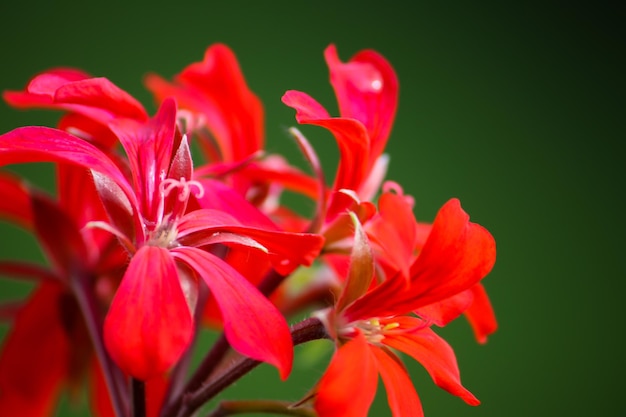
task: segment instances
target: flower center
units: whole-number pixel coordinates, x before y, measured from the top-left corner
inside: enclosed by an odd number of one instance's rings
[[[383,322],[378,318],[372,318],[367,320],[360,320],[351,324],[352,325],[346,327],[341,333],[346,336],[353,333],[358,330],[362,333],[370,344],[379,345],[385,337],[385,333],[397,328],[401,325],[396,322]]]
[[[169,248],[177,246],[176,238],[178,233],[177,228],[178,221],[185,213],[190,195],[194,195],[197,198],[201,198],[204,193],[203,185],[199,182],[194,180],[187,181],[184,176],[180,180],[169,178],[162,181],[160,185],[161,199],[158,216],[159,220],[154,229],[149,232],[148,244],[163,247]]]

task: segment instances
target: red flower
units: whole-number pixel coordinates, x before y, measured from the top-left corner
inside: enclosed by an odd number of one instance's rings
[[[295,109],[297,122],[304,124],[312,124],[323,127],[331,131],[337,141],[341,156],[333,188],[336,191],[342,189],[354,190],[363,199],[371,198],[377,190],[386,170],[387,160],[382,154],[390,132],[397,106],[398,84],[395,72],[389,63],[379,54],[370,50],[361,51],[347,63],[340,62],[334,45],[330,45],[325,52],[325,58],[330,70],[330,78],[338,100],[341,117],[331,117],[324,107],[307,94],[292,90],[285,93],[281,101]]]
[[[191,111],[201,120],[201,124],[187,127],[197,127],[196,131],[202,139],[200,143],[207,156],[212,156],[211,160],[229,163],[242,161],[264,148],[264,117],[262,104],[256,95],[249,90],[234,54],[225,44],[215,44],[207,49],[203,61],[191,64],[176,76],[173,84],[154,74],[147,76],[145,82],[160,103],[169,97],[175,97],[181,108]],[[208,128],[215,142],[211,141],[201,130],[204,126]]]
[[[224,317],[226,335],[234,349],[255,359],[268,362],[278,367],[283,378],[289,374],[293,354],[290,334],[285,320],[269,301],[232,268],[214,255],[196,247],[217,244],[246,245],[268,253],[277,267],[311,261],[322,245],[322,238],[314,235],[285,234],[242,226],[230,217],[217,217],[219,212],[202,210],[188,214],[207,220],[218,218],[201,226],[185,217],[188,200],[203,193],[202,186],[192,180],[193,170],[186,140],[177,135],[175,127],[176,109],[174,101],[166,100],[155,117],[145,122],[129,119],[113,119],[108,125],[120,140],[128,157],[129,180],[114,160],[87,142],[61,131],[40,127],[21,128],[0,136],[0,164],[36,161],[49,161],[75,164],[91,170],[101,199],[109,215],[110,223],[99,222],[94,224],[115,234],[133,256],[113,301],[105,322],[105,341],[111,355],[124,371],[137,378],[148,379],[161,374],[171,367],[188,345],[193,329],[191,312],[193,308],[198,276],[205,282],[218,302]]]
[[[208,164],[197,168],[195,178],[203,183],[207,196],[199,201],[202,207],[227,211],[239,220],[254,221],[259,217],[259,207],[266,205],[265,212],[271,211],[283,187],[316,198],[317,191],[315,180],[287,163],[281,155],[264,155],[264,111],[260,100],[249,88],[234,54],[225,44],[215,44],[207,48],[203,60],[187,66],[170,82],[152,73],[144,81],[159,103],[169,97],[175,97],[180,107],[179,116],[182,120],[186,133],[198,143]],[[224,188],[215,178],[228,185],[228,192],[223,192]],[[218,193],[220,198],[209,198]]]
[[[408,281],[399,274],[370,289],[374,273],[373,256],[365,234],[357,222],[354,247],[348,277],[335,307],[320,315],[339,347],[318,386],[315,407],[321,417],[334,416],[365,416],[375,395],[377,375],[382,377],[394,417],[422,415],[420,403],[404,367],[390,348],[404,352],[424,365],[436,384],[472,405],[478,405],[478,400],[461,385],[458,368],[454,354],[449,345],[429,328],[430,323],[422,318],[408,315],[412,312],[454,296],[473,287],[491,270],[495,260],[495,243],[491,235],[484,228],[471,222],[457,200],[450,200],[439,211],[427,241],[411,266]]]

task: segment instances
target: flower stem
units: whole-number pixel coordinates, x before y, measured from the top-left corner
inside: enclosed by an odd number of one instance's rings
[[[261,293],[267,297],[269,297],[280,284],[284,281],[286,277],[280,274],[273,269],[271,269],[265,276],[262,281],[258,284],[258,288]]]
[[[169,409],[177,399],[181,392],[192,392],[198,390],[211,375],[219,365],[229,350],[230,345],[223,332],[217,340],[209,352],[204,358],[187,383],[184,388],[172,385],[168,396],[166,396],[166,404],[165,409]],[[285,278],[272,269],[264,278],[258,288],[261,293],[268,296],[276,289]],[[174,381],[173,379],[172,384],[176,383],[180,384],[180,380]],[[196,323],[200,322],[200,317],[196,317]],[[173,375],[179,376],[178,371]]]
[[[132,403],[132,417],[146,417],[146,411],[145,388],[145,384],[143,381],[133,378],[132,379],[131,383]]]
[[[217,340],[209,352],[204,358],[202,362],[196,370],[186,386],[184,392],[192,392],[198,389],[210,376],[217,367],[230,348],[230,345],[223,332]]]
[[[173,405],[165,410],[162,415],[166,417],[188,417],[203,404],[214,397],[227,387],[258,366],[261,362],[245,357],[239,356],[225,369],[195,390],[184,393]],[[291,327],[292,340],[294,345],[298,345],[310,341],[328,337],[323,324],[316,318],[309,318]]]
[[[165,396],[165,407],[169,406],[182,392],[189,391],[188,387],[191,382],[185,385],[185,380],[191,363],[194,347],[197,341],[199,328],[202,321],[202,317],[209,295],[208,289],[205,284],[201,282],[198,289],[198,299],[194,314],[195,330],[192,342],[174,368],[170,375],[170,381]]]
[[[314,411],[307,407],[291,407],[291,403],[282,401],[260,400],[250,400],[246,401],[222,401],[214,411],[206,417],[225,417],[238,414],[253,413],[267,413],[300,417],[315,417],[316,415]]]
[[[122,417],[127,415],[128,405],[128,398],[122,392],[121,388],[125,383],[124,378],[121,372],[113,363],[104,346],[102,332],[101,315],[100,315],[92,292],[86,283],[84,277],[74,277],[70,280],[73,292],[80,309],[98,360],[100,364],[109,393],[113,409],[116,416]]]

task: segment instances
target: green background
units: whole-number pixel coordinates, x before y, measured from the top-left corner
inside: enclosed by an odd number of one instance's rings
[[[391,159],[389,176],[415,197],[417,218],[430,221],[445,200],[458,196],[473,220],[487,227],[497,239],[498,261],[485,282],[498,316],[500,328],[485,346],[474,343],[467,323],[459,320],[441,331],[456,351],[464,383],[484,404],[475,409],[435,387],[420,366],[408,360],[427,417],[462,416],[623,416],[624,406],[618,386],[624,372],[623,341],[624,235],[623,199],[624,155],[619,144],[624,132],[624,10],[599,3],[586,7],[474,2],[307,2],[294,0],[287,2],[161,2],[125,4],[121,2],[3,2],[0,6],[0,89],[21,89],[33,74],[54,66],[76,66],[98,76],[106,76],[153,109],[150,95],[142,88],[141,79],[148,70],[169,77],[191,62],[200,60],[208,44],[224,41],[236,52],[249,84],[265,104],[268,147],[302,161],[283,128],[295,125],[294,111],[282,105],[279,98],[287,88],[307,91],[337,115],[337,110],[322,52],[329,43],[335,43],[343,61],[364,47],[376,49],[391,61],[400,79],[400,104],[388,149]],[[293,378],[281,385],[274,370],[261,368],[227,392],[229,396],[299,398],[324,369],[324,358],[313,365],[299,359]],[[0,224],[0,257],[41,257],[31,239],[6,224]],[[0,133],[25,124],[53,125],[59,115],[42,111],[20,112],[0,104]],[[330,167],[336,160],[335,146],[322,129],[306,129],[306,134]],[[39,167],[19,168],[36,182],[50,187],[49,170]],[[1,298],[26,290],[4,280],[0,282]],[[383,394],[379,396],[370,416],[389,415]],[[62,405],[63,414],[80,415],[78,408]]]

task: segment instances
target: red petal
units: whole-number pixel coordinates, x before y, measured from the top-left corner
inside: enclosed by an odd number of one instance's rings
[[[422,364],[431,376],[434,382],[443,389],[461,398],[467,403],[471,405],[477,405],[481,402],[474,395],[461,385],[459,371],[455,355],[452,349],[445,340],[440,337],[429,328],[423,328],[417,331],[399,334],[387,334],[382,343],[407,354]],[[423,323],[415,318],[416,328]]]
[[[32,79],[27,88],[27,92],[20,92],[12,91],[4,93],[4,99],[12,105],[19,108],[47,108],[64,110],[78,113],[104,124],[116,117],[126,117],[141,120],[147,119],[147,115],[143,107],[138,101],[105,78],[92,78],[87,74],[75,69],[60,68],[51,70],[38,75]]]
[[[57,396],[67,377],[69,370],[70,344],[60,317],[61,291],[57,284],[45,283],[36,290],[19,313],[12,328],[4,341],[0,355],[0,415],[6,416],[15,415],[34,417],[52,415]]]
[[[220,144],[223,160],[229,162],[242,160],[262,148],[264,140],[264,117],[262,104],[256,95],[249,90],[235,56],[229,48],[222,44],[215,44],[207,49],[203,61],[191,64],[176,77],[175,84],[171,84],[157,76],[153,75],[146,78],[146,85],[160,101],[169,96],[175,96],[181,107],[201,113],[206,119],[206,124]]]
[[[318,384],[314,407],[320,417],[366,417],[376,394],[378,374],[376,360],[370,348],[362,334],[360,334],[338,349],[332,359],[328,368]]]
[[[170,167],[176,130],[176,102],[172,99],[168,99],[162,103],[155,117],[146,122],[139,122],[129,119],[122,119],[116,120],[109,124],[110,128],[118,137],[127,155],[137,194],[141,202],[141,213],[149,221],[158,222],[158,214],[159,206],[162,197],[159,188],[161,181],[167,177]]]
[[[34,195],[32,201],[35,230],[40,243],[52,264],[61,271],[63,276],[69,277],[74,273],[88,268],[91,257],[89,251],[74,219],[65,212],[54,202],[42,195]]]
[[[89,78],[89,75],[79,70],[68,68],[55,68],[35,76],[28,84],[26,91],[4,91],[3,98],[11,105],[18,108],[46,107],[51,108],[63,108],[65,107],[53,104],[53,97],[56,90],[64,84]]]
[[[126,92],[122,90],[106,78],[91,78],[61,85],[56,91],[54,97],[55,102],[73,104],[77,104],[103,110],[116,117],[124,117],[139,120],[147,120],[147,114],[144,108],[136,99]]]
[[[450,322],[458,317],[464,312],[465,312],[472,303],[473,297],[470,289],[462,292],[439,302],[422,307],[415,311],[416,314],[425,319],[441,327],[445,326]]]
[[[18,224],[27,230],[32,228],[33,216],[31,208],[30,196],[30,192],[24,183],[21,179],[5,172],[0,172],[0,218],[5,219]]]
[[[137,251],[133,257],[112,302],[104,324],[104,338],[106,347],[114,360],[124,371],[136,378],[147,380],[162,374],[176,362],[189,344],[193,331],[192,317],[180,284],[177,270],[173,257],[166,249],[150,246],[144,246]]]
[[[81,166],[88,169],[92,169],[109,177],[120,186],[131,201],[135,202],[135,195],[122,173],[109,157],[94,146],[82,139],[78,138],[60,130],[46,127],[30,126],[15,129],[0,136],[0,166],[11,164],[34,162],[65,162]]]
[[[378,364],[378,368],[386,390],[388,402],[391,409],[393,417],[423,417],[423,412],[420,400],[413,386],[411,379],[406,370],[400,363],[398,357],[392,357],[393,353],[385,351],[377,347],[371,347]]]
[[[49,70],[34,77],[29,83],[27,87],[27,91],[32,94],[41,94],[54,95],[57,89],[66,84],[91,78],[91,76],[81,70],[70,68],[62,68],[62,67]]]
[[[341,311],[348,305],[366,292],[370,285],[374,275],[374,264],[373,255],[367,237],[354,213],[350,213],[353,222],[354,232],[354,237],[350,259],[350,263],[346,281],[345,282],[341,293],[335,307],[335,311]]]
[[[411,206],[403,195],[392,192],[384,192],[380,197],[378,203],[380,215],[366,226],[373,243],[377,243],[384,251],[384,260],[400,270],[405,279],[409,281],[409,270],[414,258],[414,251],[417,240],[417,225]]]
[[[469,222],[469,217],[461,207],[460,202],[456,199],[452,199],[442,207],[436,217],[430,234],[426,243],[411,268],[411,276],[414,291],[424,293],[421,302],[425,304],[427,300],[436,301],[451,296],[469,288],[488,274],[494,266],[496,253],[495,241],[490,233],[480,225]]]
[[[358,53],[347,63],[343,63],[339,60],[335,46],[331,45],[323,52],[330,71],[330,78],[338,100],[341,117],[356,119],[366,126],[371,142],[371,159],[377,158],[384,150],[395,116],[398,98],[398,82],[395,72],[389,62],[375,51],[365,50]]]
[[[359,191],[360,187],[366,180],[369,173],[370,149],[370,140],[364,126],[358,120],[346,118],[331,118],[323,107],[316,101],[306,94],[298,91],[290,90],[285,93],[282,98],[283,103],[295,109],[297,122],[304,124],[311,124],[323,127],[331,131],[337,142],[340,152],[340,160],[333,189],[338,190],[344,188]]]
[[[479,343],[487,343],[487,337],[498,329],[494,311],[488,296],[482,284],[478,283],[472,287],[473,301],[469,308],[465,312],[467,318],[474,332],[475,337]]]
[[[248,226],[258,227],[270,230],[278,230],[277,226],[261,211],[238,193],[221,181],[210,179],[199,179],[204,189],[204,193],[202,197],[198,199],[199,206],[205,209],[211,209],[225,212],[232,216],[239,222]]]
[[[244,167],[238,174],[247,178],[253,183],[278,185],[294,192],[302,194],[312,199],[316,199],[319,194],[318,184],[315,179],[301,171],[297,168],[288,164],[277,155],[272,155],[260,161],[251,163]]]
[[[173,254],[201,276],[206,283],[218,304],[222,314],[226,336],[233,348],[242,354],[257,360],[267,362],[277,367],[282,379],[286,379],[291,370],[293,355],[293,347],[290,332],[285,319],[271,303],[263,295],[235,270],[223,261],[210,253],[194,248],[182,247],[173,250]]]
[[[316,258],[324,243],[323,237],[319,235],[300,233],[291,233],[244,226],[235,219],[226,213],[215,210],[205,209],[191,211],[181,219],[178,228],[179,232],[178,239],[180,243],[189,246],[201,246],[205,237],[215,243],[215,232],[227,232],[242,235],[251,238],[266,248],[273,266],[279,273],[284,275],[290,273],[299,265],[310,265]]]
[[[463,211],[458,200],[452,199],[441,208],[436,218],[427,241],[412,266],[410,287],[406,289],[406,280],[393,278],[388,279],[351,305],[345,315],[351,320],[373,317],[383,317],[403,314],[440,301],[466,290],[473,286],[489,273],[495,262],[495,242],[491,234],[480,225],[469,222],[469,216]]]
[[[113,150],[118,143],[118,139],[108,127],[100,122],[83,114],[75,113],[67,113],[58,122],[57,127],[74,135],[82,138],[94,144],[104,150]]]

